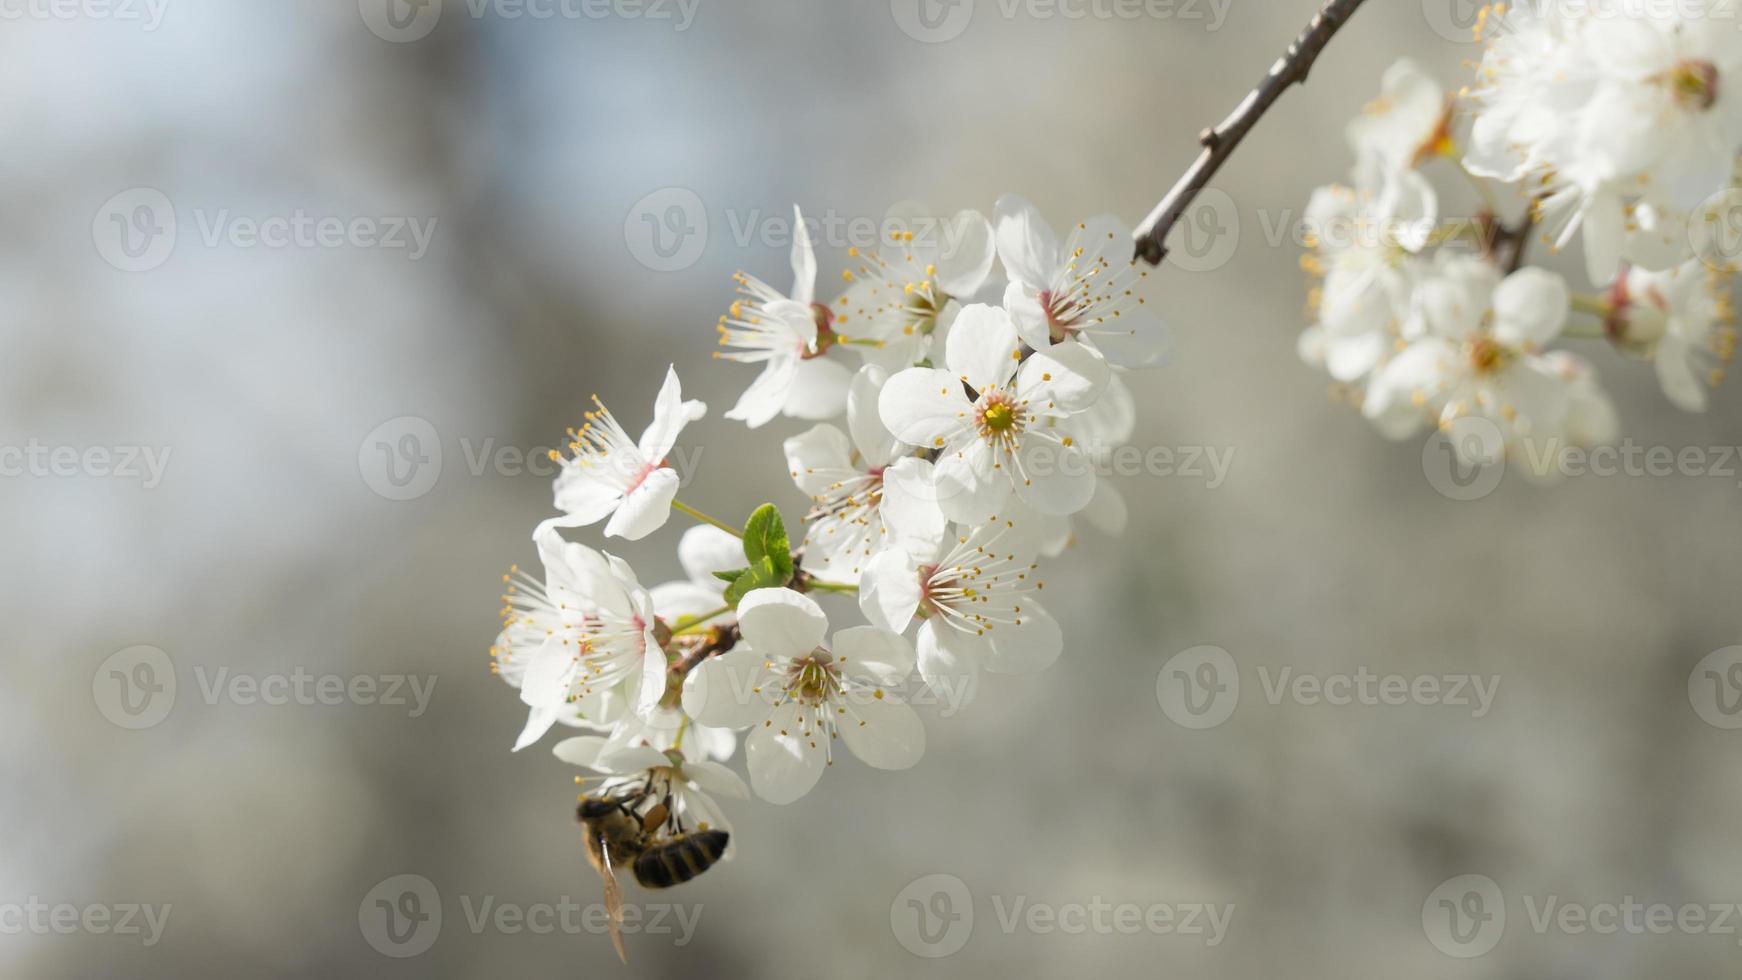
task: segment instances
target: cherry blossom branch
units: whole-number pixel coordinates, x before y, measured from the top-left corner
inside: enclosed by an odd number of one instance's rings
[[[743,538],[742,531],[724,522],[686,504],[679,500],[673,499],[672,504],[673,508],[702,523],[708,524],[725,531],[737,538]]]
[[[1201,133],[1198,140],[1204,148],[1200,156],[1159,203],[1134,234],[1136,257],[1158,267],[1167,255],[1166,237],[1258,120],[1289,87],[1304,82],[1318,56],[1364,0],[1328,0],[1266,76],[1222,123]]]

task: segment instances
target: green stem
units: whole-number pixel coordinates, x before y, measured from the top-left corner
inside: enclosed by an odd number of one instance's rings
[[[1602,297],[1585,294],[1572,294],[1570,303],[1570,307],[1573,311],[1588,313],[1606,319],[1612,315],[1614,311],[1611,303]]]
[[[681,717],[679,726],[674,738],[672,747],[674,751],[680,751],[690,720],[687,714]]]
[[[685,504],[681,501],[674,499],[672,504],[673,508],[700,522],[715,526],[741,539],[743,535],[741,531],[707,514]]]
[[[817,591],[844,594],[857,594],[859,590],[858,585],[850,585],[813,581],[808,583],[807,588],[812,591]]]
[[[672,630],[672,637],[691,635],[706,631],[708,621],[733,611],[734,606],[728,605],[695,617],[687,617],[679,622]]]

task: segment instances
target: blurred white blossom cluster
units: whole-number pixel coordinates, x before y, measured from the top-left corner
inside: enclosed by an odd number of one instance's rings
[[[792,531],[775,501],[739,521],[720,520],[677,498],[685,482],[668,460],[707,407],[685,399],[674,367],[654,398],[651,423],[636,437],[599,401],[570,436],[553,492],[557,512],[534,532],[543,572],[511,571],[493,666],[529,709],[516,749],[535,744],[558,724],[585,732],[555,744],[557,756],[592,771],[593,795],[657,811],[677,832],[730,828],[717,798],[756,796],[785,805],[809,793],[841,747],[874,768],[897,770],[917,764],[927,741],[916,703],[959,707],[973,699],[981,672],[1036,672],[1060,657],[1064,637],[1042,603],[1042,562],[1068,545],[1078,518],[1110,534],[1123,530],[1126,507],[1112,486],[1097,478],[1096,454],[1129,439],[1136,415],[1123,372],[1155,365],[1162,355],[1162,324],[1145,309],[1130,228],[1105,216],[1078,224],[1061,239],[1028,202],[1005,195],[990,218],[972,210],[934,219],[913,208],[892,211],[880,249],[850,249],[839,295],[825,302],[817,294],[818,262],[801,213],[791,257],[793,284],[785,292],[747,273],[734,276],[739,295],[718,323],[719,358],[760,368],[727,417],[756,429],[783,416],[812,423],[767,454],[707,475],[735,481],[767,476],[803,510]],[[626,561],[564,537],[564,530],[602,525],[603,537],[639,540],[662,529],[675,511],[697,522],[676,541],[685,579],[646,587]],[[832,623],[818,596],[836,597],[862,624]],[[748,783],[726,764],[742,744]]]
[[[1382,434],[1406,439],[1431,423],[1448,430],[1462,419],[1477,419],[1453,445],[1470,465],[1488,463],[1528,445],[1537,454],[1612,442],[1619,435],[1615,410],[1585,357],[1550,345],[1567,338],[1605,339],[1631,358],[1652,362],[1667,398],[1686,411],[1703,411],[1735,348],[1728,288],[1738,244],[1730,214],[1742,204],[1735,171],[1742,144],[1742,34],[1726,5],[1615,0],[1528,0],[1509,9],[1496,5],[1480,11],[1476,31],[1488,43],[1474,83],[1453,95],[1408,58],[1386,72],[1380,94],[1346,130],[1355,159],[1351,186],[1322,187],[1309,205],[1307,270],[1323,279],[1311,296],[1318,320],[1300,338],[1300,355],[1342,385]],[[1432,170],[1470,181],[1484,206],[1473,220],[1442,220],[1437,192],[1426,176]],[[1578,238],[1590,287],[1578,289],[1553,272],[1523,264],[1533,240],[1555,252]]]

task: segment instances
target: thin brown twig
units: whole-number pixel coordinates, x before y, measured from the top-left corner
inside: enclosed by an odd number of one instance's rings
[[[1134,236],[1136,257],[1158,267],[1167,254],[1165,238],[1262,115],[1292,85],[1303,83],[1321,51],[1365,0],[1328,0],[1266,76],[1222,123],[1199,134],[1203,152],[1139,227]]]

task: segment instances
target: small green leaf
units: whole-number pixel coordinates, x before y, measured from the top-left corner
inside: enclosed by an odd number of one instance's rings
[[[748,570],[748,568],[739,568],[741,569],[715,571],[710,573],[716,578],[729,583],[734,582]]]
[[[736,606],[748,592],[758,589],[784,586],[790,578],[790,572],[781,572],[771,557],[764,557],[743,571],[738,577],[725,591],[725,601]]]
[[[784,585],[791,577],[794,570],[790,543],[781,514],[775,505],[768,503],[758,508],[746,522],[743,538],[745,554],[753,570],[765,559],[771,561],[780,580],[772,585]]]

